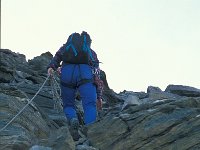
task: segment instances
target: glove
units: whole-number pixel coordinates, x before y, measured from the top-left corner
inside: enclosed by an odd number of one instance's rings
[[[51,76],[52,75],[54,70],[52,70],[54,69],[50,67],[50,69],[49,67],[47,72],[49,73],[47,74]]]

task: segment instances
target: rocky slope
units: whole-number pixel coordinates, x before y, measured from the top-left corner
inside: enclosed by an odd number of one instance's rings
[[[200,90],[195,88],[181,85],[169,85],[164,92],[158,87],[149,86],[146,93],[142,92],[125,91],[117,93],[110,89],[106,80],[106,75],[102,70],[102,76],[105,84],[105,88],[103,96],[103,109],[99,114],[99,120],[93,124],[86,127],[80,125],[80,132],[81,138],[77,141],[73,141],[68,128],[67,121],[58,102],[58,98],[55,94],[55,90],[59,92],[59,87],[52,88],[50,80],[40,89],[47,76],[46,71],[46,67],[53,56],[48,52],[32,59],[27,62],[24,54],[18,54],[6,49],[0,49],[0,149],[5,150],[58,150],[111,150],[151,150],[156,149],[169,150],[195,150],[200,149],[200,135],[198,134],[200,130]],[[82,111],[80,105],[80,101],[76,101],[81,115]],[[28,106],[17,116],[24,106]],[[31,98],[40,90],[40,91],[34,99]],[[58,75],[54,81],[59,82]],[[16,117],[12,122],[9,122],[15,115]],[[9,124],[6,128],[2,129],[7,123]]]

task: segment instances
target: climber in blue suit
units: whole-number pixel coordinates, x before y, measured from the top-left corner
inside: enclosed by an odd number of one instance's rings
[[[70,35],[67,41],[56,53],[52,60],[48,66],[48,74],[52,74],[53,69],[55,71],[60,65],[62,61],[61,68],[61,85],[63,105],[64,112],[68,120],[72,125],[74,120],[77,120],[77,116],[75,106],[75,99],[76,91],[78,90],[80,94],[81,99],[84,112],[84,122],[86,125],[92,123],[96,121],[97,114],[96,101],[101,99],[102,94],[102,90],[94,84],[94,76],[99,77],[100,70],[99,67],[99,62],[96,53],[90,48],[91,40],[89,34],[83,31],[81,35],[78,33],[74,33]]]

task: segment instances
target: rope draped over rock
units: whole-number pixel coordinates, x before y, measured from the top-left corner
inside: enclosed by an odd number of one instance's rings
[[[34,99],[40,92],[48,80],[50,76],[51,75],[48,75],[40,88],[32,98],[33,99],[29,100],[27,104],[13,117],[4,127],[0,129],[0,133],[1,132],[4,130],[17,118],[25,109]]]

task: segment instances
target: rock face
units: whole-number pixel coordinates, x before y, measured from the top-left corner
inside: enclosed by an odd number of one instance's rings
[[[200,119],[199,121],[200,113],[200,98],[183,98],[175,100],[170,99],[156,100],[153,102],[137,105],[131,105],[122,111],[111,110],[109,115],[105,116],[102,120],[95,124],[91,125],[91,126],[88,132],[88,136],[93,146],[104,150],[109,149],[117,150],[128,149],[160,149],[164,150],[175,149],[199,149],[200,145],[199,140],[200,140],[200,136],[198,133],[200,130]]]
[[[11,125],[10,125],[4,130],[0,132],[0,145],[1,149],[28,149],[32,145],[38,144],[39,145],[43,145],[54,148],[59,147],[59,149],[63,149],[64,150],[65,148],[73,150],[75,147],[74,143],[70,135],[68,128],[66,127],[57,128],[51,121],[50,123],[50,119],[44,117],[35,104],[32,103],[26,108],[20,116],[16,117],[16,118]],[[0,120],[1,118],[0,126],[3,127],[7,122],[11,120],[11,118],[19,112],[23,105],[27,103],[28,102],[27,98],[21,97],[11,96],[1,93],[0,96],[0,103],[1,113]],[[62,144],[62,146],[59,145]]]
[[[82,138],[75,142],[70,134],[67,121],[61,107],[55,107],[58,101],[53,94],[52,87],[49,80],[41,90],[40,87],[47,77],[46,71],[46,67],[53,56],[48,52],[41,55],[27,62],[25,56],[21,54],[17,54],[9,50],[1,49],[0,52],[0,149],[5,150],[16,150],[20,149],[27,150],[100,150],[151,150],[155,149],[170,150],[168,149],[193,150],[200,149],[200,118],[200,90],[192,87],[180,85],[169,85],[164,92],[159,87],[149,86],[147,89],[147,93],[143,92],[124,91],[116,94],[109,86],[107,81],[105,72],[101,72],[105,87],[103,95],[103,110],[99,112],[99,117],[96,122],[86,127],[80,126],[79,134]],[[41,91],[38,94],[30,104],[29,102],[40,88]],[[80,112],[83,113],[80,105],[80,101],[76,101]],[[15,116],[14,120],[3,130],[2,129]],[[24,106],[28,106],[17,116],[16,116]],[[55,79],[59,84],[59,76]],[[59,92],[59,87],[53,87]]]
[[[62,110],[58,110],[54,109],[55,102],[52,97],[51,88],[48,83],[41,91],[31,104],[18,116],[17,116],[9,126],[0,132],[0,149],[28,149],[35,145],[40,145],[46,147],[50,147],[53,149],[75,149],[75,144],[70,134],[67,126],[67,122],[63,113]],[[2,129],[12,118],[18,114],[21,110],[35,94],[40,88],[41,84],[45,80],[46,76],[44,73],[44,69],[50,61],[51,57],[46,57],[46,53],[39,56],[29,62],[35,62],[35,64],[26,62],[25,55],[17,54],[9,50],[0,50],[0,64],[1,69],[0,74],[0,117],[0,128]],[[45,60],[39,71],[39,68],[32,66],[37,66],[37,64],[42,64],[42,60]]]

